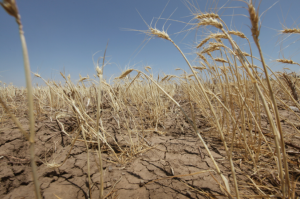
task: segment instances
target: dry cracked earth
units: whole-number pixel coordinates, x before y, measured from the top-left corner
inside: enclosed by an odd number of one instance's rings
[[[103,153],[104,185],[105,194],[110,198],[208,198],[214,197],[221,198],[225,197],[217,182],[211,177],[211,173],[220,182],[220,178],[214,173],[214,166],[203,146],[199,139],[191,133],[182,136],[176,135],[157,135],[147,138],[152,147],[144,153],[140,153],[131,161],[125,165],[111,163],[109,154]],[[47,128],[51,125],[51,121],[38,125],[38,131],[36,135],[36,154],[39,159],[37,162],[39,179],[42,195],[45,199],[56,198],[89,198],[89,189],[87,169],[87,156],[86,147],[83,142],[77,142],[65,164],[58,168],[53,169],[47,167],[44,163],[45,156],[49,156],[48,164],[54,159],[56,163],[62,163],[68,153],[70,140],[59,132],[53,132],[53,128]],[[0,195],[2,199],[23,198],[34,198],[35,196],[28,151],[29,144],[20,134],[19,130],[16,127],[8,129],[7,127],[0,130],[1,135],[0,148],[1,154],[0,165],[0,174],[1,182]],[[99,179],[100,175],[95,158],[91,153],[90,157],[91,179],[93,185],[91,189],[92,194],[92,198],[99,198]],[[223,172],[230,174],[230,169],[228,165],[224,163],[225,157],[224,151],[217,150],[222,143],[220,141],[214,141],[215,145],[210,144],[209,147]],[[191,175],[175,177],[173,176],[185,175],[190,173]],[[51,156],[47,154],[52,150]]]
[[[125,164],[112,163],[112,155],[104,151],[102,155],[104,176],[104,195],[108,198],[164,198],[227,198],[219,184],[222,179],[214,172],[215,168],[203,145],[185,121],[169,121],[164,134],[152,133],[145,137],[149,145],[149,149],[137,155]],[[71,139],[62,133],[56,121],[45,120],[36,124],[36,144],[35,148],[38,178],[40,186],[42,197],[46,199],[55,198],[67,199],[72,198],[99,198],[100,173],[95,152],[90,152],[90,171],[92,184],[90,197],[89,189],[87,158],[87,151],[85,143],[81,141],[77,141],[65,163],[60,168],[48,168],[45,162],[61,164],[69,152]],[[0,127],[0,198],[7,199],[24,199],[35,198],[34,188],[29,158],[29,144],[21,134],[16,126],[8,120]],[[230,169],[221,140],[215,136],[211,136],[211,128],[202,123],[197,126],[203,131],[203,136],[220,168],[224,175],[228,178],[232,190],[234,190]],[[236,172],[238,181],[248,183],[244,173],[249,167],[243,167],[235,161]],[[239,194],[246,195],[259,194],[256,190],[249,188],[241,188]],[[24,117],[21,121],[25,129],[29,129],[27,121]],[[174,125],[181,122],[184,129],[184,133]],[[120,132],[115,136],[120,136]]]

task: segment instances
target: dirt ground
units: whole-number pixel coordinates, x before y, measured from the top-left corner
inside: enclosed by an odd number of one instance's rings
[[[215,171],[215,168],[204,147],[187,122],[183,120],[169,120],[159,132],[149,131],[145,138],[149,146],[148,150],[140,153],[124,164],[117,164],[112,161],[112,157],[110,153],[103,151],[104,193],[109,198],[192,198],[227,198],[219,184],[221,180]],[[42,195],[45,199],[56,198],[66,199],[71,198],[89,198],[89,187],[87,170],[87,150],[84,142],[77,141],[66,162],[60,168],[48,168],[45,162],[61,164],[69,152],[71,139],[63,133],[55,120],[47,119],[36,123],[36,144],[35,148],[38,178]],[[15,125],[8,119],[6,122],[1,124],[0,133],[0,198],[7,199],[24,199],[35,197],[34,188],[29,158],[29,144]],[[234,188],[229,164],[221,141],[215,134],[215,129],[200,119],[196,125],[202,134],[222,172],[229,180],[232,193]],[[247,162],[242,162],[238,159],[234,159],[235,167],[241,195],[256,195],[260,193],[249,185],[249,179],[245,174],[252,175],[251,167],[247,166]],[[99,177],[100,177],[96,155],[91,144],[90,149],[90,169],[92,185],[91,190],[92,198],[99,198]],[[288,136],[291,146],[287,146],[287,151],[292,152],[288,162],[292,167],[298,164],[297,147],[299,143],[297,136]],[[116,123],[107,116],[107,120],[103,121],[107,129],[111,128],[111,132]],[[287,134],[296,132],[282,120],[283,130]],[[25,129],[29,129],[27,120],[22,117],[21,122]],[[64,121],[70,133],[73,124]],[[298,121],[291,115],[284,115],[291,121]],[[121,140],[122,131],[117,131],[115,136]],[[281,109],[281,113],[283,116],[286,110]],[[267,121],[264,128],[268,126]]]

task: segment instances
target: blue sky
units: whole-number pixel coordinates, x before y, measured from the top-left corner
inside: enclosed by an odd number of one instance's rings
[[[159,17],[168,0],[70,0],[22,0],[16,0],[23,25],[28,47],[31,67],[32,72],[38,72],[44,79],[62,80],[59,73],[65,71],[66,75],[70,74],[73,81],[79,80],[79,74],[93,76],[95,71],[91,55],[99,51],[94,57],[102,56],[108,39],[107,59],[111,63],[104,68],[104,76],[108,79],[112,76],[118,76],[125,67],[140,69],[147,65],[151,66],[155,74],[162,72],[169,74],[176,74],[175,68],[179,67],[188,70],[187,65],[179,53],[170,42],[160,39],[151,39],[144,47],[145,34],[134,31],[127,31],[123,29],[147,30],[147,27],[138,13],[138,11],[149,25],[154,17]],[[279,33],[283,24],[289,28],[295,28],[299,23],[299,14],[300,0],[283,0],[279,1],[269,0],[263,0],[260,6],[260,13],[266,12],[263,17],[260,39],[265,58],[273,70],[281,71],[283,67],[288,67],[297,72],[300,68],[296,66],[278,64],[274,60],[283,56],[288,59],[292,58],[296,62],[300,62],[299,53],[299,36],[282,37]],[[0,80],[8,84],[12,83],[17,86],[25,86],[25,81],[22,54],[18,28],[14,18],[10,16],[1,8],[0,13]],[[181,0],[170,0],[161,18],[167,18],[176,10],[164,27],[170,26],[167,33],[178,44],[191,61],[194,60],[195,47],[209,32],[201,30],[186,32],[181,32],[186,24],[177,21],[188,22],[192,17],[191,13]],[[242,14],[248,15],[244,3],[237,1],[231,1],[219,0],[217,6],[217,11],[230,28],[241,31],[251,38],[251,32],[249,26],[250,20]],[[196,1],[189,0],[199,9],[203,12],[215,7],[211,1],[203,0]],[[161,29],[166,20],[160,19],[157,24],[157,29]],[[237,44],[245,44],[244,40],[236,38]],[[258,56],[255,46],[251,39],[253,51]],[[33,78],[34,83],[40,82],[37,78]],[[267,11],[266,10],[276,2],[279,2]],[[224,9],[218,9],[225,4]],[[255,1],[258,6],[259,1]],[[287,46],[284,50],[279,50]],[[245,51],[249,50],[245,47]]]

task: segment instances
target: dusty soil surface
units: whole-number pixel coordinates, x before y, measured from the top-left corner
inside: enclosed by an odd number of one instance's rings
[[[144,153],[141,153],[131,161],[125,165],[110,163],[108,154],[103,153],[104,185],[106,195],[112,191],[111,196],[122,198],[200,198],[210,193],[214,195],[224,195],[216,181],[210,175],[209,170],[220,181],[213,171],[214,167],[203,146],[197,137],[191,134],[179,136],[165,135],[156,135],[146,139],[153,146]],[[55,169],[48,168],[43,162],[46,154],[51,160],[55,159],[55,163],[61,163],[67,155],[69,147],[66,143],[69,140],[64,136],[65,147],[62,146],[62,138],[60,132],[55,132],[47,127],[52,122],[46,122],[37,127],[39,130],[36,135],[36,153],[38,157],[42,157],[39,162],[37,160],[39,180],[44,198],[55,198],[55,195],[61,198],[88,198],[89,192],[87,173],[87,154],[85,144],[78,142],[64,165]],[[28,152],[28,143],[20,134],[19,130],[15,128],[9,128],[7,124],[7,127],[1,129],[1,138],[0,149],[2,158],[0,170],[1,184],[0,194],[2,198],[34,198],[34,190]],[[93,198],[98,198],[99,194],[99,172],[95,158],[90,152],[90,156],[91,179],[94,185],[92,188],[92,194]],[[216,149],[212,152],[218,162],[222,163],[223,153]],[[203,173],[182,177],[168,178],[168,177],[199,172],[203,170]],[[227,165],[223,165],[221,169],[230,172]],[[200,193],[201,190],[205,191],[205,195]],[[51,156],[47,154],[52,150]],[[161,179],[155,182],[150,181]]]
[[[139,153],[123,164],[113,163],[111,154],[103,150],[104,194],[108,198],[224,198],[228,198],[218,183],[222,179],[216,174],[214,166],[203,145],[185,120],[175,121],[169,120],[160,132],[150,131],[145,137],[149,149]],[[62,133],[58,124],[55,120],[51,121],[47,119],[36,123],[36,144],[35,148],[38,178],[42,195],[45,199],[56,198],[89,198],[88,168],[87,161],[87,149],[85,143],[81,141],[77,141],[65,163],[59,168],[50,168],[44,163],[62,163],[67,156],[72,140]],[[0,133],[0,198],[9,199],[34,198],[35,196],[29,157],[29,144],[17,128],[10,120],[1,124]],[[200,119],[197,125],[210,149],[222,172],[229,180],[232,192],[234,192],[234,188],[231,173],[222,142],[215,134],[215,130]],[[247,166],[247,162],[240,159],[234,159],[235,167],[241,195],[254,195],[259,194],[258,190],[248,186],[250,182],[246,175],[252,175],[251,166]],[[96,156],[95,145],[90,144],[90,172],[92,184],[91,191],[91,198],[99,198],[99,167]],[[298,157],[293,152],[289,159],[291,166],[299,165]],[[293,133],[296,131],[283,122],[284,134]],[[294,146],[299,146],[299,138],[288,136]],[[24,117],[21,121],[27,131],[29,129],[27,121]],[[286,150],[296,152],[300,150],[288,145]],[[113,121],[108,119],[112,123],[104,123],[107,127],[116,125]],[[298,121],[293,116],[285,115],[292,121]],[[72,122],[68,127],[67,131],[72,132]],[[116,133],[116,137],[121,136],[121,131]],[[264,128],[268,126],[267,121]],[[280,110],[284,115],[284,110]]]

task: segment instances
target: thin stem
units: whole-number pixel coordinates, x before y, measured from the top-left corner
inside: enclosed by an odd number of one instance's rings
[[[34,150],[35,142],[35,132],[34,127],[35,119],[34,121],[33,102],[33,93],[31,80],[30,67],[28,52],[25,38],[24,33],[22,29],[22,25],[20,21],[19,24],[19,30],[20,36],[23,52],[24,66],[26,81],[27,92],[28,106],[29,110],[28,111],[29,114],[30,132],[29,140],[30,144],[30,160],[32,172],[34,183],[35,188],[36,198],[41,199],[41,196],[39,184],[36,170],[37,170],[36,164],[35,161],[35,148]]]
[[[102,90],[101,90],[102,74],[100,74],[99,77],[99,84],[98,95],[97,112],[97,127],[96,132],[98,133],[97,137],[98,147],[99,163],[100,171],[100,183],[99,198],[102,199],[103,197],[103,191],[104,187],[103,174],[102,160],[101,153],[100,141],[99,136],[100,136],[99,127],[100,111],[101,111],[100,107],[101,99],[101,94]]]
[[[86,145],[87,151],[87,165],[88,173],[89,189],[89,198],[92,199],[91,188],[91,184],[92,184],[90,176],[90,167],[89,154],[89,150],[88,143],[87,143],[85,131],[86,131],[83,126],[82,124],[81,126],[82,134]]]
[[[285,190],[285,185],[287,185],[288,190],[288,194],[290,197],[290,183],[288,167],[286,155],[285,144],[282,131],[279,114],[278,110],[277,105],[272,87],[270,82],[267,68],[265,64],[264,58],[261,49],[260,44],[258,38],[254,37],[253,37],[260,54],[261,60],[264,70],[268,86],[271,99],[273,103],[273,107],[275,111],[276,120],[278,128],[280,135],[280,141],[282,151],[284,168],[285,170],[285,178],[286,182],[284,184],[283,179],[283,173],[282,171],[280,176],[282,181],[282,183],[281,181],[283,192],[284,194]]]

